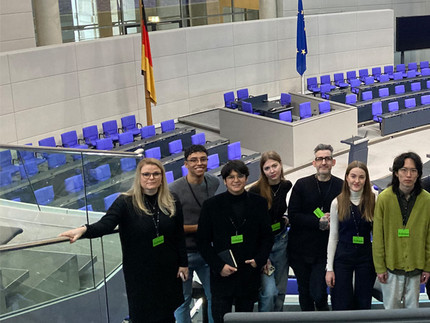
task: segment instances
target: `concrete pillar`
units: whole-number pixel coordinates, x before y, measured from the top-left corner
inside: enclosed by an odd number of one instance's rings
[[[62,44],[62,36],[60,20],[59,5],[58,0],[34,0],[33,4],[34,6],[34,10],[36,30],[37,40],[37,45],[40,46],[56,44]]]
[[[263,19],[276,18],[277,16],[277,2],[272,0],[259,0],[259,19]]]

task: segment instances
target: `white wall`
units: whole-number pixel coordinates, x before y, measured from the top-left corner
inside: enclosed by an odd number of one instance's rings
[[[0,0],[0,52],[35,47],[36,45],[31,0]]]
[[[82,127],[96,123],[101,130],[101,122],[135,113],[139,122],[145,123],[145,114],[142,79],[140,75],[140,35],[131,35],[84,42],[43,47],[0,54],[0,137],[2,143],[36,143],[40,139],[54,135],[59,143],[60,133],[75,129],[80,135]],[[248,87],[251,94],[268,93],[270,97],[286,91],[296,92],[300,90],[300,79],[295,69],[296,43],[296,17],[274,19],[169,30],[150,33],[158,103],[153,109],[153,119],[155,123],[195,112],[223,106],[223,92]],[[393,12],[389,10],[372,11],[311,16],[307,18],[308,56],[306,77],[393,63]]]

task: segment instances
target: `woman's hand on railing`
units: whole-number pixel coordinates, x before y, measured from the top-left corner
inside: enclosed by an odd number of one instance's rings
[[[77,240],[87,231],[87,227],[86,226],[82,226],[77,228],[63,232],[64,233],[59,234],[59,237],[67,237],[70,239],[70,243],[74,243]]]

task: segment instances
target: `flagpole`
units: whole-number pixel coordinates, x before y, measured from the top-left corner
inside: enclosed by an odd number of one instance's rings
[[[302,74],[301,77],[301,94],[305,94],[305,83],[304,74]]]
[[[147,84],[146,75],[144,75],[145,96],[146,117],[146,123],[149,127],[149,125],[153,125],[152,115],[152,111],[151,102],[150,93],[147,89]]]

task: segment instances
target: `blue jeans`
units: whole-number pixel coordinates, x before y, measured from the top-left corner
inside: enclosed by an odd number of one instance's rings
[[[194,272],[196,272],[202,284],[207,299],[208,305],[208,315],[209,323],[213,323],[212,312],[211,307],[212,305],[210,287],[210,268],[199,253],[195,252],[196,253],[188,253],[188,262],[189,276],[187,281],[183,282],[183,293],[185,301],[174,313],[176,319],[178,323],[191,323],[190,310],[190,306],[192,298],[192,286],[193,276]]]
[[[288,280],[288,263],[287,254],[288,232],[286,229],[284,231],[275,236],[274,243],[269,258],[272,264],[276,268],[273,274],[269,276],[263,273],[261,276],[261,288],[259,296],[258,308],[259,312],[265,312],[282,311],[283,307]]]

